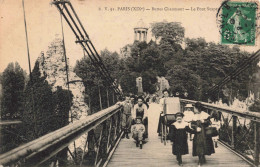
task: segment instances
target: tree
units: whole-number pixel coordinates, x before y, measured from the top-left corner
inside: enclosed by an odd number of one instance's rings
[[[103,50],[102,50],[100,55],[102,59],[102,60],[111,76],[114,79],[119,79],[122,74],[122,71],[119,69],[122,68],[121,64],[118,62],[120,62],[118,53],[116,52],[111,52],[106,49],[105,49]]]
[[[89,58],[84,58],[79,61],[77,61],[74,71],[82,79],[86,89],[87,98],[85,99],[91,109],[91,112],[94,113],[108,106],[108,104],[111,105],[113,101],[112,102],[113,96],[113,90],[110,86],[112,85],[108,82],[107,83],[107,78],[104,78],[99,71],[95,65],[94,67],[94,65]],[[124,70],[123,71],[124,66],[120,63],[119,56],[116,52],[111,52],[106,49],[101,51],[101,55],[100,56],[109,73],[113,79],[115,82],[115,80],[119,80],[122,75]]]
[[[188,94],[188,99],[191,99],[198,100],[200,90],[198,89],[199,87],[199,81],[200,79],[198,75],[186,68],[181,66],[174,66],[172,69],[167,72],[166,78],[171,86],[171,91],[174,95],[178,91],[182,98],[185,92],[189,93]]]
[[[156,92],[156,86],[157,80],[156,76],[157,76],[155,72],[152,70],[148,70],[150,71],[144,71],[141,76],[142,76],[143,91],[147,93],[152,94]]]
[[[179,65],[182,61],[183,54],[183,50],[181,46],[184,40],[184,35],[185,31],[184,27],[182,27],[180,23],[176,22],[170,22],[165,21],[161,22],[157,22],[152,24],[152,32],[153,36],[155,36],[156,41],[160,41],[158,47],[160,51],[160,58],[164,63],[164,67],[166,71],[170,69],[171,67],[175,65]]]
[[[125,74],[131,75],[132,76],[125,77],[127,76],[122,77],[121,81],[123,85],[122,88],[124,88],[128,90],[125,92],[132,93],[136,93],[136,83],[135,81],[137,77],[142,77],[143,83],[143,88],[144,92],[150,93],[154,93],[156,91],[155,87],[157,80],[157,76],[164,76],[166,73],[163,60],[161,58],[161,53],[158,46],[155,42],[151,41],[147,44],[146,42],[141,42],[135,41],[131,48],[131,57],[129,57],[125,58]],[[127,77],[129,81],[130,82],[124,82]],[[129,92],[130,89],[133,92]]]
[[[24,97],[24,111],[22,119],[23,125],[23,133],[29,141],[37,138],[64,126],[68,124],[69,116],[68,118],[70,108],[72,103],[72,93],[67,90],[64,90],[60,87],[57,88],[58,91],[52,92],[52,88],[45,79],[46,79],[46,76],[42,76],[39,70],[39,64],[36,60],[35,66],[32,72],[31,78],[30,78],[25,90]],[[69,103],[69,99],[71,100]]]
[[[52,93],[51,87],[45,79],[46,77],[42,77],[40,72],[39,69],[39,64],[40,63],[36,62],[30,79],[25,90],[24,103],[24,111],[22,119],[24,126],[24,131],[25,135],[28,140],[32,140],[37,138],[47,133],[52,131],[52,123],[54,123],[53,116],[54,110],[55,110],[53,94]]]
[[[177,22],[172,22],[162,21],[164,22],[160,22],[154,23],[152,25],[152,33],[155,37],[157,39],[155,40],[160,39],[160,43],[167,43],[170,45],[176,44],[180,44],[183,42],[184,34],[184,29],[181,25],[181,23]]]
[[[208,94],[208,89],[217,84],[225,77],[229,75],[236,67],[248,57],[249,53],[240,52],[239,48],[236,45],[232,48],[224,45],[216,44],[212,42],[207,43],[204,38],[200,38],[192,39],[186,38],[185,40],[186,46],[183,57],[184,59],[182,65],[190,70],[195,72],[196,74],[200,76],[201,89],[201,93],[202,99],[208,99],[204,96],[213,97],[210,99],[215,100],[219,97],[223,100],[229,102],[233,99],[229,96],[225,96],[221,91],[216,93]],[[242,96],[245,96],[246,84],[242,84],[240,83],[248,79],[249,73],[247,70],[243,72],[244,74],[237,78],[233,78],[232,83],[227,83],[225,90],[228,90],[229,93],[232,88],[233,95],[237,94],[238,90]]]
[[[23,92],[25,84],[25,80],[24,71],[17,62],[15,64],[13,63],[8,64],[7,68],[4,71],[2,75],[2,79],[1,81],[2,85],[2,89],[1,108],[1,119],[9,119],[20,118],[23,110],[22,102]]]
[[[120,84],[124,94],[128,94],[131,93],[135,94],[137,93],[136,80],[136,76],[137,74],[135,72],[125,71],[125,75],[122,75],[119,82],[120,82]]]
[[[56,120],[52,123],[53,127],[53,130],[55,130],[65,126],[68,124],[69,124],[69,113],[70,109],[73,104],[72,103],[73,93],[72,95],[71,91],[65,90],[61,88],[63,87],[57,87],[57,89],[54,93],[53,91],[53,97],[55,106],[54,115],[54,120]]]

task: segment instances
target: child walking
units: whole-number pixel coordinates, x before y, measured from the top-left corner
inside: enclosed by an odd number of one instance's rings
[[[221,115],[219,113],[215,112],[213,112],[211,116],[210,123],[211,121],[211,125],[209,126],[213,127],[217,127],[216,128],[218,132],[220,128],[220,123],[219,119],[220,121],[220,117]],[[219,136],[214,136],[216,137],[212,137],[215,147],[216,149],[218,146],[218,142]]]
[[[142,117],[136,117],[136,125],[135,123],[132,127],[132,130],[133,136],[132,136],[135,141],[136,139],[136,147],[139,147],[139,145],[141,150],[142,148],[142,144],[143,136],[145,132],[145,127],[142,123]]]
[[[194,117],[193,107],[192,104],[187,104],[184,109],[184,115],[183,120],[189,124],[191,123]],[[190,133],[189,137],[190,135],[190,141],[192,141],[192,134]]]
[[[195,130],[189,128],[188,124],[184,121],[183,120],[184,113],[179,112],[177,113],[176,114],[176,122],[171,125],[170,126],[170,130],[169,135],[170,139],[173,143],[172,146],[172,151],[173,155],[176,155],[176,158],[179,166],[183,166],[182,163],[182,155],[188,154],[188,147],[187,136],[187,132],[191,133],[195,133]]]

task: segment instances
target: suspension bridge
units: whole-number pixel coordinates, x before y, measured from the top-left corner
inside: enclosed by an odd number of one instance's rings
[[[68,159],[61,158],[60,153],[65,150],[69,155],[72,161],[69,166],[80,166],[84,167],[91,166],[106,166],[110,167],[121,166],[177,166],[177,162],[171,152],[171,143],[163,144],[156,133],[157,129],[159,114],[158,104],[152,103],[148,112],[149,137],[143,147],[143,149],[136,148],[134,141],[131,139],[122,139],[123,132],[121,127],[123,106],[123,102],[117,102],[117,103],[85,118],[74,122],[66,126],[0,155],[0,165],[5,166],[63,166],[62,162]],[[215,149],[216,153],[208,157],[205,166],[259,166],[260,114],[255,112],[235,110],[227,107],[221,107],[213,104],[201,102],[207,113],[217,112],[221,115],[219,119],[221,123],[219,138],[219,147]],[[76,37],[76,43],[80,45],[96,67],[101,75],[105,77],[107,83],[111,86],[118,97],[123,95],[106,68],[90,39],[70,1],[66,0],[54,0],[53,3],[56,7]],[[84,145],[84,149],[73,155],[68,146],[83,135],[87,135]],[[197,166],[197,157],[192,157],[191,152],[192,143],[189,142],[189,149],[190,154],[183,157],[183,161],[184,166]],[[250,122],[247,129],[237,131],[242,126],[241,119],[246,120]],[[193,105],[196,101],[182,99],[180,100],[182,107],[188,103]],[[225,82],[233,77],[229,77],[210,90],[211,93]],[[247,68],[243,65],[240,69],[236,69],[234,75],[238,75],[242,68]],[[259,57],[259,51],[252,55],[254,60]],[[71,82],[67,76],[67,83]],[[242,143],[243,149],[239,147]],[[28,59],[30,60],[29,55],[28,51]]]
[[[74,157],[72,166],[109,166],[107,167],[121,166],[177,166],[177,162],[171,152],[171,143],[163,144],[156,133],[159,114],[159,109],[158,104],[152,103],[148,113],[149,137],[141,150],[136,147],[133,139],[121,139],[123,133],[121,127],[122,102],[118,102],[117,104],[112,106],[97,113],[90,115],[85,119],[75,122],[19,147],[0,155],[0,164],[4,166],[58,166],[60,160],[58,155],[60,151],[66,149],[68,145],[84,134],[89,134],[85,142],[85,148],[78,158]],[[260,130],[259,126],[260,120],[260,114],[247,111],[240,111],[207,103],[202,103],[208,113],[216,111],[221,113],[220,121],[223,122],[220,132],[219,147],[214,149],[216,153],[207,157],[207,162],[205,166],[258,166],[259,162],[259,138]],[[183,157],[183,162],[184,166],[197,166],[197,157],[192,157],[191,152],[192,143],[189,141],[189,150],[190,154]],[[240,125],[240,118],[250,120],[252,125],[249,129],[238,133],[237,129]],[[239,147],[239,143],[247,143],[250,153],[241,151]],[[195,101],[181,99],[181,104],[184,105],[187,103],[195,103]],[[248,135],[252,132],[254,137],[250,143]],[[225,113],[229,115],[228,120],[224,117]]]

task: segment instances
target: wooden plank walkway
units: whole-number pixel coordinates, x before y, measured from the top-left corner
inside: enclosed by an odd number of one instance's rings
[[[178,166],[175,156],[171,152],[171,145],[169,141],[165,146],[161,143],[160,139],[156,133],[157,129],[159,114],[159,108],[158,104],[151,104],[148,112],[149,116],[149,138],[146,144],[143,145],[143,149],[137,148],[133,140],[134,139],[122,139],[112,157],[107,167],[167,167]],[[218,144],[219,147],[214,149],[216,153],[210,156],[206,156],[207,163],[202,166],[209,166],[232,167],[230,166],[239,167],[246,167],[250,166],[249,164],[239,157],[231,152],[226,148],[220,144]],[[189,154],[183,156],[183,166],[193,167],[197,166],[198,158],[191,155],[192,151],[192,142],[189,142]]]

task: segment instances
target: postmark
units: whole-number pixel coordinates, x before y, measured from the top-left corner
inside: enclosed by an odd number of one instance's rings
[[[257,11],[258,7],[257,3],[251,2],[240,2],[226,1],[224,2],[223,2],[217,13],[217,20],[221,37],[221,43],[224,44],[236,44],[251,45],[255,45],[256,34],[257,24]]]

